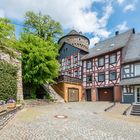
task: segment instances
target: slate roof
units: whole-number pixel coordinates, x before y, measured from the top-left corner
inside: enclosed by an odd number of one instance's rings
[[[133,34],[128,45],[125,56],[123,59],[122,63],[125,63],[132,62],[140,60],[140,33],[136,33],[138,34]]]
[[[80,35],[80,33],[75,30],[71,30],[68,34],[68,35],[72,35],[75,34]]]
[[[132,36],[133,30],[134,29],[131,29],[123,33],[121,33],[115,36],[100,42],[96,44],[96,46],[90,49],[89,50],[89,54],[86,55],[82,57],[82,60],[89,59],[93,57],[94,57],[110,52],[114,51],[118,49],[122,48],[127,45],[128,39],[129,41],[131,34]]]
[[[137,77],[133,78],[125,79],[121,80],[120,85],[133,85],[140,84],[140,77]]]

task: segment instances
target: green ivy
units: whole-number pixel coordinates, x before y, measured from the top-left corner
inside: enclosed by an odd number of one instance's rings
[[[14,66],[4,61],[0,61],[0,100],[2,100],[6,101],[11,98],[15,99],[16,101],[17,87],[17,81],[16,79],[17,67]]]

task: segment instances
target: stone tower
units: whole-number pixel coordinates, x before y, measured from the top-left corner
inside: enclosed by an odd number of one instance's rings
[[[59,39],[58,43],[59,43],[61,47],[63,44],[63,43],[67,43],[71,45],[87,52],[88,52],[88,47],[90,43],[89,39],[85,36],[81,34],[82,33],[75,31],[77,30],[73,30],[71,31],[66,35]]]

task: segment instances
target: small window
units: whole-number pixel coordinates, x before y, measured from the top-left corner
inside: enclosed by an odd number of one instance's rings
[[[135,67],[135,76],[140,76],[140,64],[136,64]]]
[[[88,75],[87,78],[87,82],[90,83],[92,82],[92,75]]]
[[[99,67],[104,66],[104,61],[105,61],[104,57],[102,57],[98,59],[98,65]]]
[[[91,69],[92,67],[92,62],[91,61],[87,61],[87,69]]]
[[[100,82],[104,82],[105,80],[105,73],[103,71],[102,73],[98,73],[98,81]]]
[[[109,60],[110,64],[112,64],[116,63],[116,54],[112,54],[111,56],[110,54]]]
[[[74,64],[78,61],[78,57],[76,56],[74,56]]]
[[[71,59],[68,59],[67,61],[67,65],[70,65],[71,63]]]
[[[111,71],[109,76],[109,80],[112,81],[112,80],[116,80],[116,71]]]
[[[78,77],[78,71],[76,71],[78,70],[74,71],[74,77]]]
[[[68,76],[71,76],[71,72],[68,72]]]

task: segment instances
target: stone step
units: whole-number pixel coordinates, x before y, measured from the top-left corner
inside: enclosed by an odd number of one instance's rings
[[[140,116],[140,113],[138,113],[132,112],[131,115],[133,115]]]

